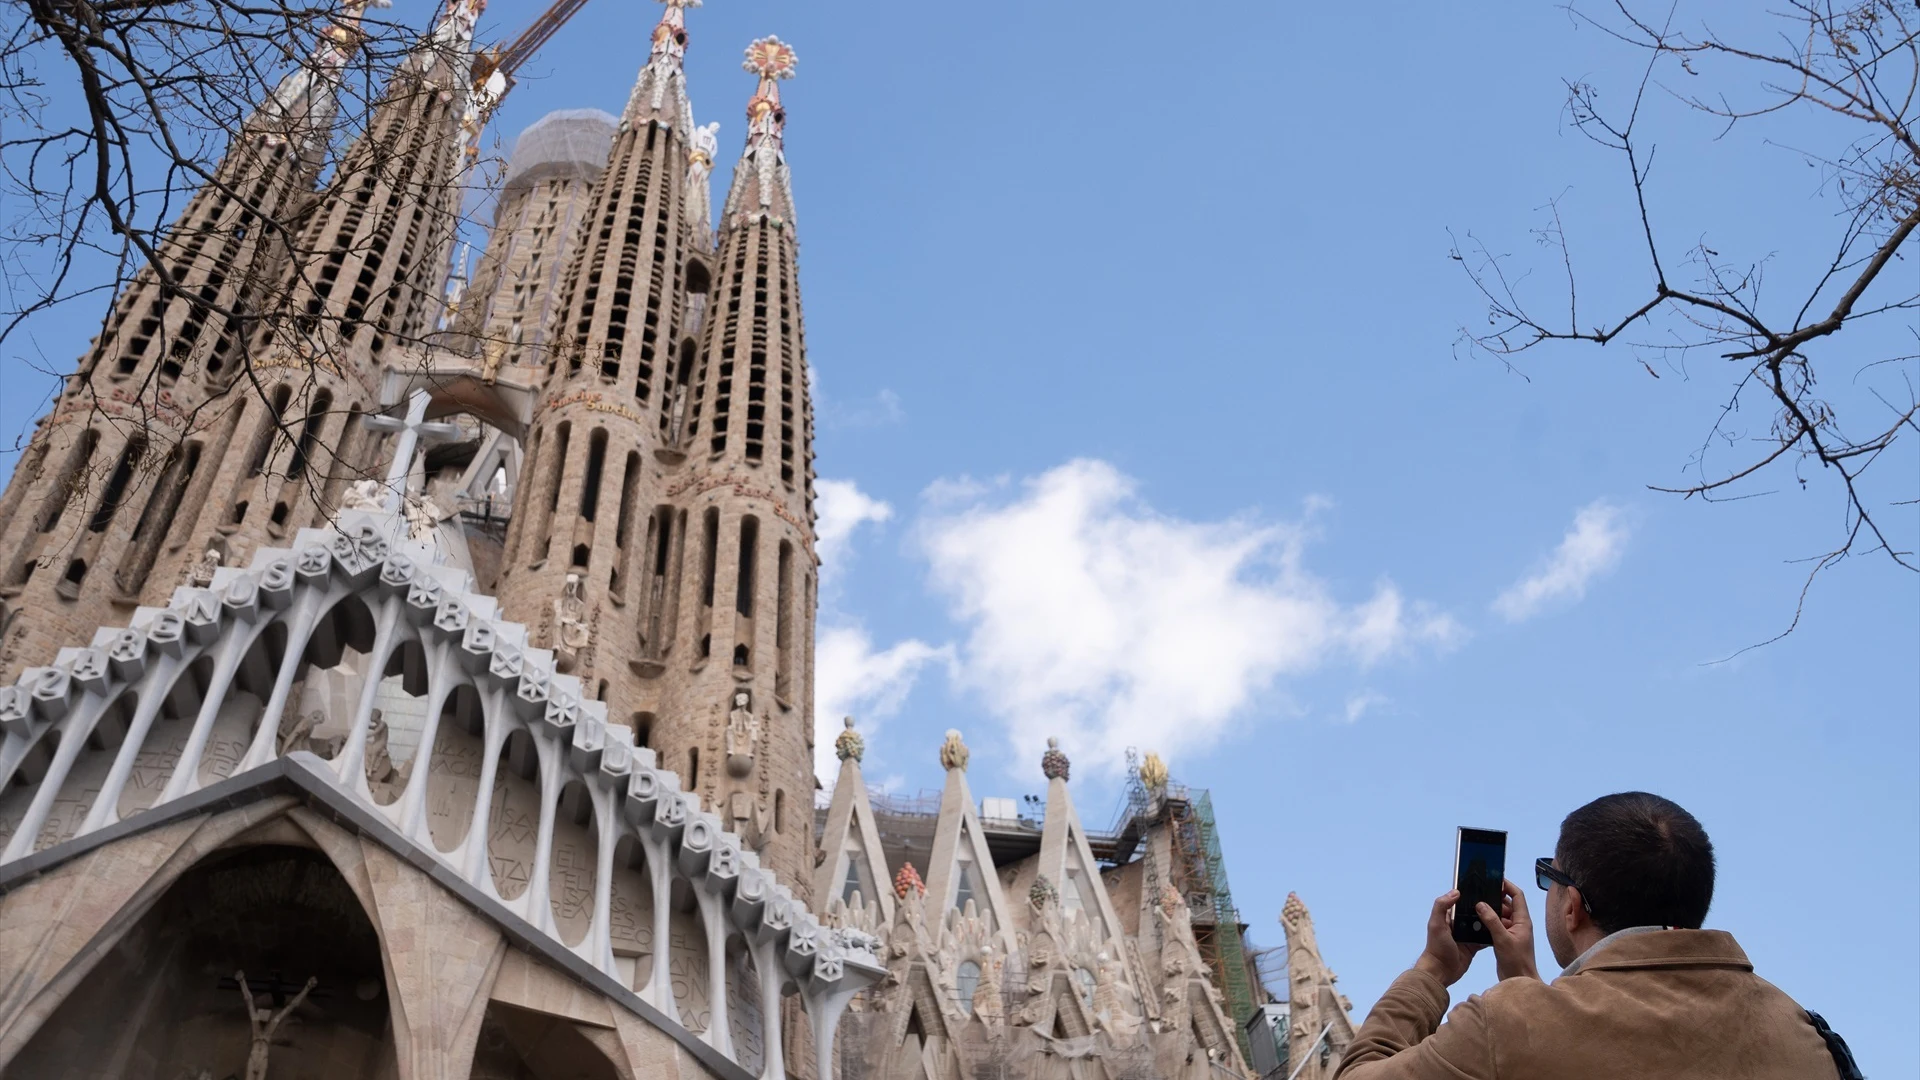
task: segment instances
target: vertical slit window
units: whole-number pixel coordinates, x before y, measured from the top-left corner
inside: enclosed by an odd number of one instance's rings
[[[85,482],[83,478],[90,468],[92,459],[97,450],[99,439],[98,432],[91,428],[85,431],[70,458],[61,480],[49,494],[49,506],[39,530],[43,533],[50,532],[57,526],[62,517],[67,503],[78,495]]]
[[[792,616],[792,575],[793,545],[784,539],[778,546],[776,585],[776,653],[777,659],[776,692],[779,697],[790,700],[793,633],[790,625]]]
[[[251,477],[263,474],[281,420],[291,396],[291,390],[284,385],[275,390],[271,400],[269,413],[264,419],[250,456],[247,476]]]
[[[717,508],[708,508],[703,518],[703,558],[702,581],[702,605],[710,608],[714,605],[719,516]]]
[[[330,393],[322,389],[315,397],[306,415],[287,474],[289,480],[298,479],[304,474],[312,452],[332,403]]]
[[[590,523],[596,519],[608,437],[604,428],[597,428],[591,433],[589,453],[580,504],[580,517]]]
[[[749,516],[742,519],[738,557],[738,568],[736,588],[736,611],[741,616],[749,618],[753,616],[758,525],[757,519]]]
[[[105,492],[89,524],[89,531],[96,533],[104,532],[115,516],[131,482],[133,474],[146,450],[146,442],[143,438],[135,437],[128,442],[111,476]]]

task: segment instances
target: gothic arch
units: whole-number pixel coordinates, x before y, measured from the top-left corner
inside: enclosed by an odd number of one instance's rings
[[[314,849],[284,844],[256,844],[216,850],[184,872],[136,917],[110,921],[111,949],[94,948],[96,963],[38,1029],[9,1067],[21,1075],[58,1080],[99,1075],[192,1076],[203,1068],[215,1076],[244,1073],[252,1036],[235,971],[244,971],[258,1006],[278,1013],[310,978],[319,980],[309,997],[282,1021],[269,1060],[292,1075],[338,1071],[372,1077],[397,1075],[396,1053],[379,937],[361,902],[333,862]],[[118,1017],[118,1024],[102,1025],[102,1016]]]

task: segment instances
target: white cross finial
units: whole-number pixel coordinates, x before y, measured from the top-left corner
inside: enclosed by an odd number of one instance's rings
[[[416,389],[409,398],[405,419],[388,416],[369,416],[364,418],[365,425],[372,430],[399,433],[385,483],[388,491],[385,508],[390,513],[400,513],[404,506],[413,460],[423,442],[429,444],[453,440],[461,437],[461,430],[456,424],[426,421],[425,416],[431,397],[425,390]]]

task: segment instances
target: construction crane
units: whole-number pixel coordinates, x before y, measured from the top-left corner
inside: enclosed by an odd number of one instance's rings
[[[488,103],[488,108],[495,107],[513,86],[515,71],[535,55],[589,0],[556,0],[553,4],[516,38],[502,47],[498,45],[477,55],[472,68],[474,90]]]

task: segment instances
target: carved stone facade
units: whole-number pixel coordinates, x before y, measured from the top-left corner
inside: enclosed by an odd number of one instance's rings
[[[1009,856],[967,789],[968,748],[954,731],[939,750],[947,781],[922,852],[890,852],[859,773],[864,744],[848,720],[833,803],[815,830],[813,680],[817,572],[810,400],[782,93],[796,57],[777,37],[751,43],[746,145],[716,215],[710,193],[717,124],[695,125],[683,70],[688,0],[669,0],[623,114],[556,113],[517,148],[477,273],[464,295],[443,291],[478,109],[469,87],[478,0],[447,0],[320,190],[315,149],[331,132],[333,84],[369,0],[342,0],[335,31],[252,120],[162,249],[203,302],[167,298],[148,275],[130,284],[0,499],[0,1074],[44,1076],[359,1075],[388,1078],[902,1077],[1208,1078],[1248,1073],[1208,919],[1181,890],[1165,765],[1150,757],[1134,856],[1102,863],[1072,806],[1066,753],[1049,747],[1045,821]],[[1351,1034],[1302,912],[1288,924],[1301,1020]],[[303,223],[292,244],[275,247],[261,218],[292,213]],[[111,1038],[90,1016],[130,1018]]]
[[[354,479],[378,472],[385,441],[357,421],[378,410],[382,367],[432,324],[461,190],[456,138],[472,60],[471,16],[483,0],[452,0],[403,62],[320,192],[312,185],[335,118],[337,76],[352,54],[366,0],[345,0],[332,32],[252,117],[160,247],[181,289],[163,294],[151,267],[139,270],[31,444],[0,502],[0,675],[9,679],[41,656],[185,585],[213,554],[226,565],[246,564],[254,550],[330,519]],[[37,618],[11,621],[9,614],[30,606]],[[300,224],[290,245],[280,229]]]
[[[1043,822],[982,818],[965,778],[969,753],[958,732],[948,732],[938,756],[947,777],[929,839],[924,810],[876,809],[862,776],[859,740],[849,725],[834,793],[820,820],[822,856],[813,883],[828,922],[881,938],[888,975],[855,999],[841,1029],[838,1065],[843,1080],[959,1080],[972,1077],[1205,1078],[1252,1075],[1214,965],[1196,932],[1212,919],[1197,919],[1177,883],[1174,824],[1163,763],[1141,772],[1156,782],[1135,809],[1132,853],[1110,865],[1100,862],[1069,795],[1067,756],[1052,739],[1040,767],[1049,786]],[[1290,954],[1301,971],[1320,971],[1308,928],[1304,945]]]

